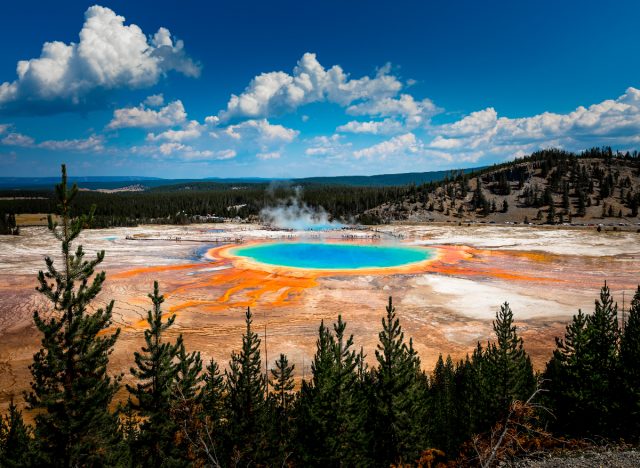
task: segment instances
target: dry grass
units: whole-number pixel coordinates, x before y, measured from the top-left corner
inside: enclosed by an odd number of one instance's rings
[[[16,222],[18,226],[45,226],[48,224],[47,219],[48,214],[38,213],[33,214],[16,214]]]

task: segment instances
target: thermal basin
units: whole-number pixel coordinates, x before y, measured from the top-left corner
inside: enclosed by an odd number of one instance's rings
[[[282,242],[253,245],[235,248],[231,252],[234,256],[243,257],[255,262],[267,265],[294,268],[317,270],[355,270],[375,268],[389,268],[413,264],[432,259],[435,255],[435,251],[428,247],[348,244],[330,243],[296,242]]]

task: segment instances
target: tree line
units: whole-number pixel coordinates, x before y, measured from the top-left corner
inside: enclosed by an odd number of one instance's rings
[[[227,218],[256,219],[263,208],[290,203],[293,196],[313,208],[323,207],[333,218],[341,221],[374,224],[384,221],[370,210],[388,204],[396,204],[406,200],[411,204],[419,203],[430,211],[458,210],[462,215],[465,205],[465,199],[471,190],[469,181],[476,178],[486,185],[491,193],[505,197],[511,192],[511,184],[517,182],[520,190],[526,180],[535,176],[549,183],[544,190],[534,185],[525,189],[519,198],[520,205],[527,207],[551,206],[553,220],[557,218],[553,195],[562,195],[563,216],[567,216],[575,205],[574,215],[581,216],[592,202],[600,206],[602,200],[614,195],[630,211],[618,214],[619,208],[613,214],[637,216],[640,200],[640,192],[627,177],[621,177],[615,166],[622,164],[632,167],[640,176],[640,159],[637,152],[615,153],[610,147],[589,149],[579,154],[557,149],[547,149],[535,152],[526,157],[474,171],[453,171],[442,180],[427,183],[396,186],[357,186],[302,183],[302,190],[287,184],[246,183],[238,184],[206,182],[192,182],[169,186],[156,187],[144,192],[105,193],[83,190],[77,195],[71,215],[86,213],[92,205],[97,205],[92,226],[97,228],[156,223],[163,224],[184,224],[208,215]],[[0,191],[0,214],[33,213],[53,213],[57,202],[53,191],[29,190],[20,192],[21,198],[10,199],[16,195],[16,191]],[[467,208],[485,215],[498,211],[508,211],[508,205],[487,199],[481,189],[481,184],[477,184],[474,194]],[[602,161],[602,165],[588,166],[582,162],[586,159]]]
[[[592,313],[577,312],[542,373],[535,373],[508,303],[502,304],[493,323],[494,338],[457,363],[441,355],[432,373],[424,372],[412,340],[405,337],[391,297],[382,318],[377,347],[370,366],[340,315],[334,324],[320,323],[309,379],[294,382],[295,366],[281,353],[267,375],[264,371],[261,340],[254,327],[251,310],[247,308],[240,348],[232,354],[226,369],[213,360],[204,363],[198,351],[188,350],[182,337],[170,339],[167,332],[175,323],[175,315],[165,314],[158,282],[153,286],[143,339],[132,357],[131,382],[124,387],[128,398],[113,410],[116,395],[122,388],[122,376],[108,373],[109,358],[118,339],[120,330],[112,331],[113,301],[96,310],[90,307],[107,277],[95,271],[104,258],[103,250],[90,260],[74,242],[95,212],[75,217],[70,212],[78,188],[67,188],[65,167],[61,183],[56,189],[60,226],[50,217],[49,228],[61,246],[61,265],[46,257],[46,269],[38,274],[38,291],[49,301],[51,314],[34,313],[34,322],[41,336],[41,349],[33,355],[31,389],[23,395],[28,409],[34,416],[34,425],[26,424],[14,401],[0,423],[0,466],[9,466],[337,466],[432,466],[439,461],[455,466],[474,465],[490,466],[502,457],[524,455],[527,447],[569,443],[570,437],[638,441],[640,433],[640,285],[622,322],[606,283]]]

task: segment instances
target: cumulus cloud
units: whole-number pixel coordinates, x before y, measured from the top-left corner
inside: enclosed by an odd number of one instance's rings
[[[345,111],[351,115],[385,118],[383,120],[361,121],[352,121],[338,127],[336,131],[348,133],[389,134],[401,133],[426,125],[432,116],[442,111],[429,98],[417,102],[410,94],[401,94],[398,98],[390,97],[362,102],[348,107]]]
[[[389,157],[396,157],[420,153],[423,149],[423,144],[421,140],[417,139],[413,133],[406,133],[366,148],[354,151],[353,154],[357,159],[364,158],[373,159],[371,158],[385,159]]]
[[[141,88],[156,84],[163,75],[172,70],[188,76],[199,76],[200,66],[185,54],[183,41],[173,39],[167,28],[160,28],[150,40],[136,24],[125,25],[125,18],[108,8],[95,5],[88,8],[85,13],[85,21],[79,35],[79,42],[67,44],[59,41],[47,42],[42,46],[40,57],[17,62],[17,80],[0,84],[0,111],[7,112],[39,113],[54,112],[83,107],[96,100],[100,91],[122,88]]]
[[[164,140],[178,142],[186,140],[191,140],[201,137],[203,126],[196,121],[192,120],[182,128],[178,129],[170,129],[158,134],[150,133],[146,136],[148,141],[157,141]]]
[[[168,127],[183,124],[186,120],[187,114],[181,101],[177,100],[157,110],[147,108],[144,103],[139,106],[117,109],[114,112],[113,118],[107,126],[108,129],[131,128],[147,128]],[[162,102],[154,96],[153,97],[155,102]],[[148,97],[145,103],[150,99]]]
[[[230,125],[223,129],[212,132],[212,137],[217,138],[221,135],[227,136],[236,141],[255,142],[263,146],[267,146],[277,144],[284,144],[292,142],[299,134],[299,131],[282,126],[282,125],[269,123],[267,119],[260,119],[258,120],[248,120],[235,125]]]
[[[305,150],[305,154],[309,156],[318,156],[339,157],[344,155],[351,149],[352,143],[350,142],[343,142],[344,138],[342,135],[336,134],[329,136],[321,136],[315,137],[309,140],[309,145]]]
[[[7,132],[10,127],[10,124],[0,124],[0,135]]]
[[[148,96],[144,101],[143,104],[149,107],[160,107],[164,105],[164,97],[162,93],[153,95]]]
[[[255,77],[241,95],[232,95],[225,110],[221,111],[218,116],[222,122],[248,118],[253,119],[267,117],[294,110],[303,105],[315,102],[327,101],[345,106],[361,100],[379,99],[396,95],[403,86],[396,77],[389,74],[389,67],[382,67],[374,77],[367,76],[357,79],[350,79],[341,67],[336,64],[327,70],[320,64],[314,53],[305,53],[299,61],[291,74],[280,71],[263,73]]]
[[[102,136],[92,135],[85,139],[50,140],[46,140],[39,143],[32,137],[16,132],[9,133],[0,141],[3,145],[27,148],[37,148],[56,151],[64,150],[65,151],[87,151],[96,152],[104,150],[104,139]]]
[[[351,121],[346,124],[337,127],[336,131],[340,132],[362,134],[385,135],[399,133],[407,129],[402,122],[394,119],[388,118],[381,121],[367,121],[363,122],[359,121]]]
[[[368,101],[349,106],[346,110],[348,114],[355,115],[363,115],[385,117],[397,116],[421,121],[434,115],[442,111],[429,99],[424,99],[418,102],[410,94],[401,94],[398,98],[388,97],[376,100]]]
[[[490,155],[507,157],[522,155],[543,147],[554,146],[575,150],[580,150],[591,146],[604,144],[623,145],[637,143],[640,130],[640,90],[629,87],[622,96],[586,107],[581,106],[566,114],[560,114],[547,112],[529,117],[519,118],[499,117],[495,109],[489,108],[472,113],[453,123],[434,127],[432,131],[434,137],[427,147],[436,153],[460,160],[476,161],[482,157]]]
[[[192,146],[177,142],[166,142],[159,145],[150,145],[136,146],[130,149],[132,153],[148,156],[157,159],[177,158],[186,161],[207,161],[226,160],[235,158],[237,154],[235,150],[229,149],[218,150],[204,149],[199,149]]]
[[[2,144],[9,146],[27,147],[31,147],[35,146],[35,141],[32,137],[16,132],[11,132],[2,139]]]

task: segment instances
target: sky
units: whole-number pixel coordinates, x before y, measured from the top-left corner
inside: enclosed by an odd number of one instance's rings
[[[640,36],[637,32],[640,1],[404,1],[351,0],[293,1],[146,1],[58,2],[21,0],[0,5],[0,176],[55,176],[64,162],[73,176],[147,176],[169,178],[238,177],[293,177],[417,172],[482,166],[509,160],[543,148],[557,147],[575,151],[605,145],[621,150],[640,149]]]

